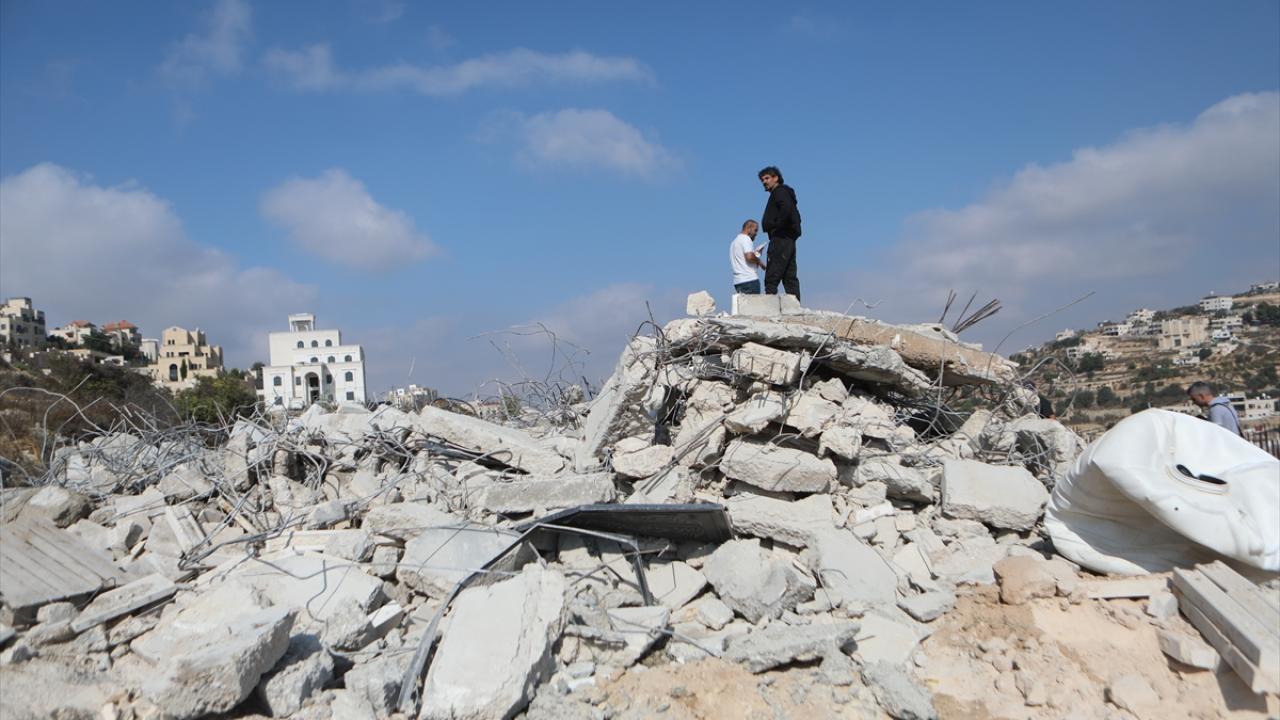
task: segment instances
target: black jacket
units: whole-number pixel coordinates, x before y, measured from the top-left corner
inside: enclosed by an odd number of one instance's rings
[[[801,235],[801,219],[794,190],[785,184],[780,184],[771,191],[762,219],[762,229],[769,235],[770,239],[779,238],[799,239]]]

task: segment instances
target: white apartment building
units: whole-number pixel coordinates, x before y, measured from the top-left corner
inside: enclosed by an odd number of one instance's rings
[[[143,338],[140,342],[139,349],[143,356],[147,358],[148,362],[153,364],[159,359],[159,349],[160,343],[159,339],[151,338]]]
[[[126,347],[140,347],[141,337],[137,326],[126,320],[121,320],[116,322],[107,323],[102,329],[116,349],[123,351]]]
[[[191,331],[176,326],[165,329],[162,334],[157,359],[146,368],[156,384],[173,391],[194,387],[198,377],[216,377],[223,372],[223,355],[221,346],[209,346],[206,334],[198,329]]]
[[[1232,310],[1233,305],[1233,298],[1230,296],[1218,296],[1210,295],[1201,299],[1199,305],[1202,311],[1207,312],[1220,312]]]
[[[363,350],[361,346],[343,344],[339,330],[316,330],[314,313],[288,315],[289,331],[269,333],[269,365],[262,368],[262,388],[259,393],[267,407],[280,406],[297,409],[321,400],[367,402]]]
[[[1107,336],[1125,336],[1131,334],[1133,327],[1131,323],[1126,322],[1120,323],[1104,323],[1100,324],[1100,328],[1103,334]]]
[[[1209,319],[1205,317],[1187,317],[1161,321],[1161,335],[1158,341],[1160,350],[1174,350],[1198,346],[1209,341]]]
[[[46,335],[45,312],[33,308],[31,299],[26,297],[15,297],[7,299],[0,309],[0,349],[40,349],[46,346]]]
[[[1055,336],[1055,341],[1063,341],[1075,337],[1078,333],[1078,331],[1068,328],[1058,332]]]
[[[1154,319],[1155,311],[1147,308],[1140,308],[1129,313],[1127,320],[1132,323],[1149,323]]]
[[[1227,315],[1223,316],[1210,318],[1210,329],[1220,329],[1235,330],[1243,328],[1243,320],[1242,316],[1236,315]]]
[[[1256,283],[1250,285],[1249,292],[1255,294],[1275,291],[1280,290],[1280,282],[1273,281],[1271,282]]]
[[[53,329],[49,335],[61,338],[70,345],[77,346],[81,345],[99,328],[91,322],[83,320],[74,320],[64,325]]]

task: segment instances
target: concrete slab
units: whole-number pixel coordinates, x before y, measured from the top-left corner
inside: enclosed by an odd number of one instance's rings
[[[529,435],[521,430],[498,425],[476,418],[450,412],[427,405],[419,412],[417,420],[418,428],[421,432],[441,438],[474,452],[483,453],[489,458],[530,473],[556,473],[564,467],[566,461],[556,453],[541,446]]]
[[[812,580],[798,572],[790,562],[775,556],[761,547],[758,539],[731,541],[723,544],[704,561],[703,572],[721,600],[753,624],[766,617],[779,617],[782,612],[794,609],[797,604],[812,597],[815,588]]]
[[[729,639],[724,656],[726,660],[744,664],[750,672],[757,674],[795,662],[813,661],[829,654],[842,654],[841,648],[852,645],[860,625],[854,621],[837,623],[791,626],[775,623],[744,636]]]
[[[890,565],[871,547],[847,531],[832,528],[818,535],[811,547],[810,568],[827,593],[833,595],[833,603],[845,602],[870,606],[896,603],[897,576]]]
[[[769,444],[742,438],[731,441],[721,462],[721,470],[729,477],[767,490],[818,493],[825,492],[836,479],[836,469],[833,462],[799,450],[774,446]]]
[[[428,595],[439,598],[447,595],[458,582],[487,563],[512,544],[519,534],[480,525],[463,524],[451,527],[433,528],[423,531],[408,541],[396,571],[397,579],[409,587]]]
[[[833,526],[834,512],[831,496],[824,494],[810,496],[798,501],[792,502],[746,493],[741,493],[727,499],[725,504],[736,532],[762,538],[776,540],[798,548],[807,547],[819,532],[830,530]]]
[[[942,483],[942,511],[950,517],[975,520],[999,528],[1018,530],[1030,530],[1039,521],[1049,494],[1043,484],[1022,467],[994,466],[970,460],[947,460],[944,464]]]
[[[422,694],[421,720],[455,720],[459,718],[510,718],[526,706],[538,685],[554,671],[553,647],[564,627],[566,582],[561,574],[529,564],[519,575],[492,585],[469,588],[456,599],[447,629],[430,666]]]
[[[607,473],[592,473],[579,475],[561,475],[550,479],[538,476],[490,485],[481,491],[478,504],[491,512],[498,513],[524,513],[539,510],[557,509],[581,505],[611,502],[617,497],[611,474]]]

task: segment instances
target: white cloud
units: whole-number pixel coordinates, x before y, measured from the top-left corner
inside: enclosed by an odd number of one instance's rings
[[[264,55],[265,67],[298,91],[352,90],[371,92],[407,89],[429,96],[450,96],[481,88],[516,88],[543,85],[624,81],[652,81],[652,75],[648,68],[633,58],[600,56],[581,51],[551,54],[520,48],[470,59],[452,65],[422,66],[403,62],[359,71],[349,71],[337,68],[328,44],[317,44],[295,51],[273,48]]]
[[[252,33],[251,9],[245,0],[218,0],[206,18],[204,32],[190,34],[172,47],[159,69],[161,76],[176,84],[187,86],[199,84],[208,74],[233,75],[242,70],[245,47]]]
[[[574,169],[605,169],[627,175],[646,177],[678,165],[676,157],[660,144],[646,138],[640,130],[603,109],[575,109],[571,108],[527,117],[515,115],[514,120],[521,145],[519,157],[522,162],[532,167],[562,167]]]
[[[1000,298],[1008,309],[1000,315],[1006,326],[1096,289],[1100,296],[1074,316],[1115,306],[1118,314],[1140,303],[1184,304],[1225,283],[1247,284],[1251,278],[1273,277],[1280,262],[1280,113],[1280,93],[1270,92],[1233,96],[1205,110],[1192,123],[1137,130],[1106,146],[1078,149],[1070,160],[1052,165],[1030,165],[977,202],[957,210],[933,209],[908,218],[903,240],[893,250],[887,267],[862,273],[848,284],[869,299],[883,299],[917,319],[937,314],[948,288]],[[829,293],[827,305],[838,305],[840,299]]]
[[[378,24],[390,23],[400,19],[406,10],[406,3],[400,0],[359,0],[360,9],[367,22]]]
[[[123,319],[135,322],[146,336],[155,337],[170,325],[206,329],[212,342],[223,345],[231,365],[246,367],[265,353],[265,334],[282,325],[286,314],[305,308],[316,299],[316,290],[266,267],[241,268],[232,257],[188,239],[177,216],[163,199],[133,184],[107,188],[58,165],[42,164],[0,180],[0,296],[31,296],[37,308],[45,309],[50,328],[78,318],[100,323]]]
[[[424,259],[434,253],[437,249],[428,236],[416,229],[412,219],[404,212],[385,207],[371,197],[363,184],[340,169],[330,169],[313,179],[293,178],[266,192],[261,200],[261,212],[266,218],[287,230],[292,241],[307,250],[335,264],[372,271],[389,269]]]

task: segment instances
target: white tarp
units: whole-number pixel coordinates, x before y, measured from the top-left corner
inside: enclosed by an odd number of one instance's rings
[[[1096,572],[1135,575],[1165,571],[1224,556],[1265,571],[1280,572],[1280,460],[1217,425],[1183,414],[1153,409],[1126,418],[1084,450],[1067,476],[1056,484],[1046,510],[1045,525],[1058,553]]]

